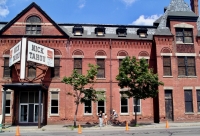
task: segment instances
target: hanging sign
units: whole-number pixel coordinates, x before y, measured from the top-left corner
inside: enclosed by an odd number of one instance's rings
[[[16,62],[20,61],[21,55],[21,41],[19,42],[14,46],[10,49],[9,63],[9,67],[16,63]]]
[[[28,46],[27,61],[37,62],[35,63],[37,63],[46,65],[50,67],[54,67],[54,50],[50,48],[44,46],[30,41],[28,41]]]

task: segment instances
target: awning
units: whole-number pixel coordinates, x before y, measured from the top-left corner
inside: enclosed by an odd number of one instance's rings
[[[23,90],[21,89],[34,90],[36,91],[41,90],[47,90],[47,87],[41,84],[27,83],[14,83],[10,84],[6,84],[2,85],[4,88],[14,90]]]

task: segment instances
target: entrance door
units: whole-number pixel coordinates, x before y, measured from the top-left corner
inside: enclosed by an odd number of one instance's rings
[[[20,122],[24,123],[28,122],[28,113],[27,115],[28,111],[28,104],[20,104]]]
[[[173,107],[172,94],[172,90],[165,90],[165,106],[166,118],[167,120],[171,120],[172,122],[173,118]]]
[[[38,122],[38,118],[39,110],[39,106],[40,105],[36,104],[34,106],[34,121],[35,123]],[[43,114],[42,110],[43,112],[42,108],[42,104],[41,107],[41,124],[42,122],[43,118],[42,120]]]

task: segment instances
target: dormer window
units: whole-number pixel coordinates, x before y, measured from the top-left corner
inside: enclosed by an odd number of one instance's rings
[[[119,27],[116,31],[116,32],[119,38],[120,37],[126,37],[127,33],[127,29],[124,27]]]
[[[84,31],[82,26],[81,25],[77,25],[73,27],[73,32],[75,36],[81,36],[82,35]]]
[[[29,17],[26,21],[26,34],[33,35],[41,34],[41,19],[39,17],[35,16],[33,16]]]
[[[99,27],[95,28],[95,34],[98,36],[104,36],[105,34],[105,28],[103,27]]]
[[[140,38],[146,38],[148,34],[147,33],[148,29],[147,31],[147,28],[139,28],[137,31],[137,36],[138,34]]]

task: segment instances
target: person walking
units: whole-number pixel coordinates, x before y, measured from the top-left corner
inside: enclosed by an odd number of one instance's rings
[[[107,114],[105,112],[104,119],[105,126],[107,126]]]
[[[99,124],[101,130],[103,120],[102,119],[103,114],[102,111],[99,111],[98,115],[99,119]]]

